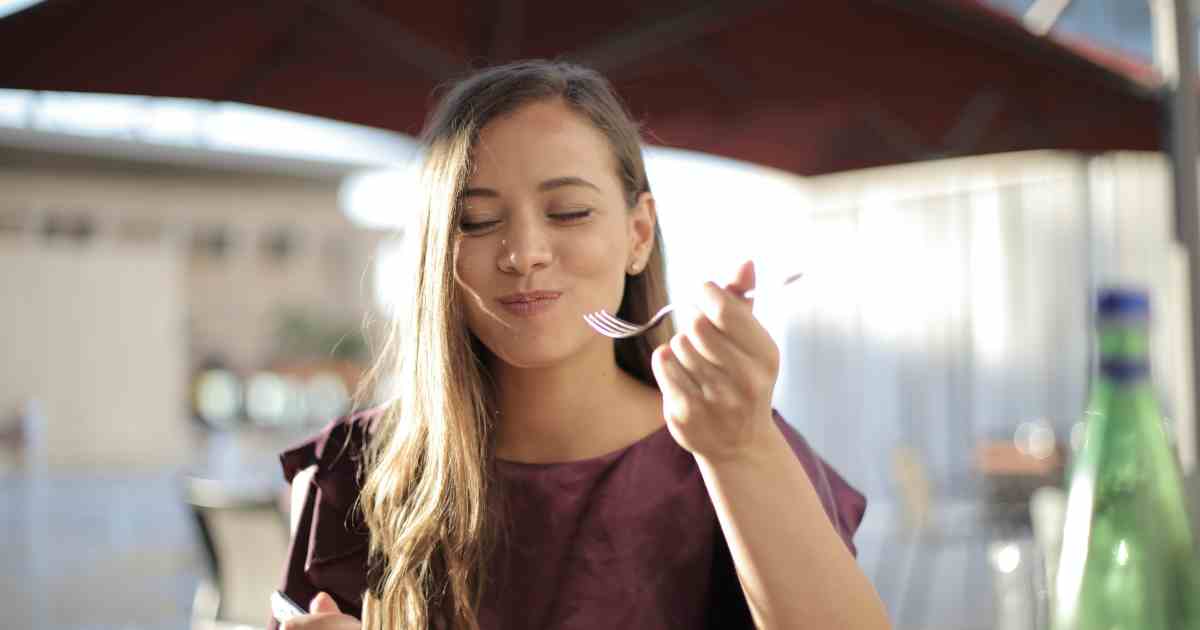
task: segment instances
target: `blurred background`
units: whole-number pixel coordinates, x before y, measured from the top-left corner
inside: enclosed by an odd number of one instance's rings
[[[1092,362],[1091,296],[1098,285],[1117,281],[1147,288],[1153,300],[1153,378],[1185,473],[1195,468],[1193,361],[1187,250],[1178,238],[1173,99],[1183,47],[1163,16],[1172,7],[1194,35],[1188,3],[1129,0],[850,0],[834,3],[663,0],[577,5],[531,0],[412,3],[372,0],[164,3],[145,0],[0,0],[0,604],[6,627],[111,630],[261,626],[287,550],[287,507],[277,453],[343,412],[370,357],[370,330],[403,295],[395,264],[413,202],[415,140],[437,86],[471,68],[523,57],[564,57],[592,65],[611,79],[645,128],[649,170],[667,246],[670,285],[676,300],[753,257],[764,285],[802,269],[804,281],[755,305],[784,353],[775,405],[870,502],[857,542],[860,562],[879,590],[898,629],[1045,628],[1046,579],[1029,512],[1035,489],[1058,484],[1082,415]]]

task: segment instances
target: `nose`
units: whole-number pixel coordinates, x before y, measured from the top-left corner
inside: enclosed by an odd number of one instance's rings
[[[548,266],[553,258],[553,248],[545,226],[538,221],[529,221],[513,220],[511,229],[501,240],[501,246],[498,255],[498,267],[504,272],[522,275],[527,275],[538,269]]]

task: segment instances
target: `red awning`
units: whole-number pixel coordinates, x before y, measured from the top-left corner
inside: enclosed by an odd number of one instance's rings
[[[166,3],[155,0],[50,0],[0,21],[0,87],[135,94],[235,101],[289,110],[415,134],[425,118],[435,87],[475,66],[524,57],[566,57],[594,65],[612,79],[654,143],[743,159],[807,175],[937,157],[1047,148],[1092,151],[1159,148],[1161,117],[1156,75],[1145,66],[1087,44],[1034,36],[1015,19],[976,0],[844,0],[839,2],[624,0],[595,4],[550,1],[476,2],[461,0],[413,3],[378,0],[284,0],[255,2]]]

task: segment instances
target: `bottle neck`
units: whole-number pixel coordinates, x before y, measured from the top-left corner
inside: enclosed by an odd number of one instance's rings
[[[1149,339],[1147,322],[1143,319],[1119,320],[1102,320],[1098,325],[1100,364],[1100,371],[1103,376],[1119,382],[1126,382],[1144,380],[1149,377]]]

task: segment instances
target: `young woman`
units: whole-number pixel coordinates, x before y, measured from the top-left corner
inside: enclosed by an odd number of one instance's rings
[[[851,540],[866,502],[817,456],[769,404],[778,370],[778,351],[743,296],[755,283],[752,265],[743,265],[724,288],[710,283],[677,334],[668,323],[638,338],[614,341],[590,329],[581,316],[602,309],[639,323],[666,303],[663,248],[636,127],[606,81],[588,68],[535,60],[484,70],[458,84],[445,95],[427,125],[423,211],[406,235],[412,296],[373,375],[396,384],[394,403],[338,421],[281,458],[295,495],[295,534],[282,591],[312,610],[284,625],[289,629],[520,629],[799,628],[877,629],[889,627],[881,602],[854,560]]]

